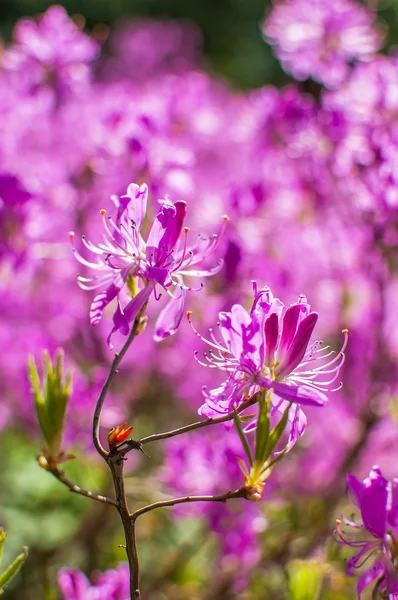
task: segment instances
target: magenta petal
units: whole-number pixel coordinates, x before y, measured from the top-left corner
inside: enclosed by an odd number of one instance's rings
[[[290,451],[297,441],[299,437],[303,435],[307,424],[307,420],[306,416],[298,404],[289,409],[288,420],[288,424],[286,430],[288,433],[288,439],[285,447],[276,453],[276,455]],[[278,422],[289,405],[286,401],[280,402],[279,400],[277,406],[273,406],[271,412],[271,417],[277,414],[279,415]]]
[[[160,341],[174,334],[177,330],[183,318],[186,298],[186,289],[182,287],[180,296],[176,298],[172,298],[160,313],[156,323],[154,337],[155,341]]]
[[[112,348],[111,339],[114,333],[118,331],[123,335],[127,336],[130,330],[130,325],[137,315],[145,303],[149,298],[154,289],[154,283],[150,282],[147,286],[136,295],[127,305],[123,311],[119,301],[117,309],[113,317],[114,326],[107,340],[110,348]]]
[[[127,208],[128,212],[128,216],[131,221],[133,221],[136,228],[138,231],[140,229],[146,215],[148,194],[148,189],[146,184],[139,185],[132,183],[128,187],[126,196],[122,196],[119,200],[120,204],[117,215],[117,223]]]
[[[121,279],[121,286],[116,285],[113,283],[104,291],[98,294],[93,300],[90,306],[90,313],[89,313],[91,325],[96,326],[99,322],[102,316],[103,311],[106,306],[117,296],[124,282]]]
[[[387,512],[388,488],[388,480],[383,477],[378,467],[373,467],[368,478],[364,482],[364,488],[361,495],[361,512],[364,525],[368,531],[379,538],[383,539],[386,533],[387,527]]]
[[[350,498],[355,506],[360,509],[361,503],[361,498],[364,487],[363,481],[358,480],[353,474],[347,474],[346,479],[347,485]]]
[[[148,237],[147,244],[147,248],[157,248],[165,251],[174,248],[179,238],[182,228],[186,213],[186,203],[182,201],[177,202],[173,205],[171,202],[165,201],[155,219]]]
[[[286,447],[287,451],[291,450],[295,444],[298,438],[303,435],[306,428],[307,422],[307,418],[305,414],[301,409],[300,406],[296,405],[292,418],[289,413],[289,421],[291,421],[291,426],[289,434],[287,446]]]
[[[265,360],[268,365],[273,365],[274,361],[274,357],[276,346],[277,346],[279,329],[278,324],[278,317],[276,313],[272,313],[268,318],[265,323],[264,327],[264,331],[266,344],[266,355]]]
[[[185,201],[179,201],[174,204],[175,211],[175,215],[173,219],[167,225],[167,238],[166,242],[169,248],[174,248],[180,236],[186,214],[187,207]]]
[[[83,573],[77,570],[65,568],[61,570],[58,576],[58,583],[65,600],[85,600],[87,591],[89,590],[90,586],[88,579]]]
[[[168,269],[159,267],[153,266],[148,265],[145,274],[145,278],[150,281],[158,282],[162,287],[166,288],[171,286],[173,282],[169,273]]]
[[[389,599],[396,599],[395,593],[396,595],[398,592],[398,578],[395,567],[390,557],[386,555],[383,555],[380,562],[381,562],[384,568],[384,576],[383,583],[381,588],[385,595],[390,594]]]
[[[258,378],[257,383],[267,389],[272,389],[280,398],[299,404],[314,406],[323,406],[328,400],[326,394],[310,386],[304,384],[302,385],[294,385],[282,383],[270,379]]]
[[[130,323],[134,320],[138,313],[145,303],[149,298],[155,287],[154,283],[150,282],[147,286],[140,291],[126,306],[124,310],[124,315],[128,323]]]
[[[119,300],[118,301],[117,308],[113,316],[113,321],[114,325],[107,339],[107,342],[111,350],[113,348],[113,344],[111,343],[111,339],[114,333],[118,331],[123,335],[127,336],[129,331],[129,325],[127,320],[122,310]]]
[[[240,358],[243,350],[243,329],[251,324],[251,318],[247,311],[240,305],[237,304],[232,307],[231,312],[223,312],[219,313],[220,330],[226,346],[236,358]]]
[[[281,378],[285,377],[295,369],[301,362],[306,352],[312,333],[318,318],[318,313],[311,313],[299,323],[295,337],[284,357],[276,370],[276,375]]]
[[[360,576],[357,583],[357,588],[358,600],[361,600],[361,596],[363,591],[374,581],[384,574],[384,565],[379,561],[377,561]]]
[[[391,501],[391,507],[388,513],[388,522],[392,527],[396,527],[398,523],[398,479],[393,479],[391,483],[392,496]]]
[[[278,350],[278,356],[279,360],[282,360],[286,352],[290,346],[294,338],[296,332],[301,308],[297,303],[286,310],[285,314],[283,318],[283,324],[281,337]]]

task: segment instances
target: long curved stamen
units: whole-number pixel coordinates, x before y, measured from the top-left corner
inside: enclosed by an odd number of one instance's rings
[[[103,270],[107,268],[103,263],[93,263],[86,260],[79,252],[75,247],[72,247],[72,250],[75,257],[81,264],[95,270]]]
[[[231,372],[236,370],[237,365],[224,359],[223,363],[220,360],[217,356],[215,356],[211,349],[207,352],[204,352],[205,359],[210,363],[216,367],[226,371],[230,371]]]
[[[301,368],[307,365],[316,361],[317,362],[324,360],[330,357],[331,356],[336,355],[336,351],[332,350],[326,354],[322,356],[315,356],[311,354],[306,358],[307,355],[305,355],[303,360],[297,368]],[[326,347],[326,348],[315,351],[315,353],[321,352],[325,350],[330,347]]]
[[[332,392],[336,392],[343,388],[343,384],[342,380],[336,388],[329,389],[331,390],[328,391]]]
[[[218,364],[213,364],[212,360],[211,359],[208,355],[208,353],[203,353],[204,356],[207,362],[203,362],[199,357],[199,351],[196,350],[194,353],[194,357],[197,363],[206,368],[219,368]]]
[[[363,547],[373,542],[377,546],[380,542],[370,538],[354,539],[352,540],[348,539],[349,536],[354,536],[357,538],[360,536],[366,536],[366,530],[364,530],[363,526],[357,526],[358,531],[352,532],[346,531],[342,531],[341,527],[343,522],[338,518],[336,521],[336,530],[333,532],[335,540],[339,543],[342,543],[349,546],[358,548]]]
[[[122,246],[114,236],[113,231],[112,233],[108,225],[107,219],[105,218],[106,214],[106,210],[101,208],[100,212],[102,219],[103,225],[107,234],[116,246],[118,248],[123,252],[126,253],[126,249]],[[121,235],[119,230],[118,233]]]
[[[369,550],[371,550],[367,555],[365,551],[365,553],[363,558],[362,559],[359,563],[355,563],[355,567],[354,568],[358,569],[362,567],[371,557],[373,555],[377,552],[377,546],[379,546],[379,545],[376,541],[373,547],[369,545]]]
[[[202,258],[206,258],[211,253],[218,247],[225,233],[227,225],[229,219],[228,215],[224,214],[222,218],[223,218],[223,222],[220,233],[217,235],[213,236],[214,241],[203,255]]]
[[[174,272],[179,270],[183,263],[186,255],[187,249],[187,244],[189,228],[188,227],[184,227],[184,243],[181,257],[179,262],[178,265],[174,266],[172,270]]]
[[[220,342],[215,336],[214,331],[213,333],[213,328],[210,327],[208,330],[211,338],[215,344],[221,346]]]
[[[186,290],[193,292],[197,292],[202,290],[204,288],[204,284],[205,283],[201,282],[199,287],[198,288],[194,288],[186,285],[185,284],[181,284],[181,288],[182,287]]]
[[[217,350],[221,352],[225,352],[229,354],[229,350],[226,348],[212,342],[212,341],[208,340],[201,335],[196,329],[193,324],[191,319],[192,311],[187,311],[187,315],[188,321],[190,325],[196,336],[204,342]]]
[[[181,292],[179,295],[176,295],[175,292],[171,291],[171,290],[169,287],[167,290],[168,295],[172,298],[176,300],[180,300],[183,293],[183,289],[188,289],[180,283],[177,283],[176,286]]]
[[[99,247],[96,247],[93,243],[88,240],[87,239],[85,235],[83,235],[82,234],[81,239],[83,243],[86,247],[87,249],[96,254],[102,255],[103,254],[103,250]]]
[[[299,371],[300,367],[306,366],[309,361],[303,362],[297,367],[297,372],[301,375],[312,373],[321,373],[334,372],[332,371],[327,371],[330,367],[338,363],[335,368],[337,370],[341,368],[345,361],[345,357],[344,352],[346,348],[348,341],[348,331],[349,330],[345,329],[341,332],[344,334],[344,341],[342,347],[338,353],[334,351],[329,352],[327,355],[320,357],[315,358],[312,360],[323,360],[334,354],[336,354],[334,358],[330,361],[318,367],[314,367],[311,371]],[[322,349],[325,350],[326,348]],[[340,361],[340,363],[337,362]]]
[[[181,270],[179,272],[181,275],[195,277],[207,277],[212,276],[218,273],[221,269],[224,263],[223,260],[218,261],[217,265],[206,270],[194,270],[196,269],[189,270],[185,270],[193,261],[191,260],[184,266],[184,270]]]
[[[105,253],[111,253],[116,256],[119,256],[129,261],[130,256],[124,248],[120,248],[115,245],[110,241],[105,233],[102,234],[103,242],[98,242],[98,247]],[[135,255],[133,252],[132,256],[135,257]]]
[[[331,369],[326,369],[329,365],[329,363],[311,370],[304,371],[298,370],[293,372],[301,376],[310,375],[318,376],[320,375],[334,373],[340,369],[345,362],[345,355],[343,354],[341,358],[340,362]]]
[[[131,235],[130,229],[122,222],[120,223],[120,227],[117,227],[117,226],[113,220],[112,217],[108,216],[108,221],[125,241],[129,244],[131,245],[131,253],[136,252],[134,253],[138,253],[138,250],[137,245],[133,239]]]
[[[95,281],[94,281],[90,284],[88,281],[86,284],[81,276],[78,276],[79,287],[85,291],[89,291],[97,289],[101,287],[105,287],[110,284],[113,280],[113,278],[99,278]]]

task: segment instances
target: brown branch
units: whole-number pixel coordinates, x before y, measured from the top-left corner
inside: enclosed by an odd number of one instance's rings
[[[123,471],[125,459],[115,450],[110,452],[107,458],[107,462],[111,471],[116,493],[117,507],[122,523],[125,535],[126,551],[129,565],[130,587],[130,596],[131,600],[135,600],[140,598],[139,583],[139,563],[136,545],[135,522],[131,517],[127,503]]]
[[[106,460],[108,455],[108,453],[102,445],[100,439],[99,433],[100,427],[100,419],[103,405],[109,389],[121,361],[127,352],[135,337],[142,331],[143,325],[143,319],[142,317],[148,303],[146,302],[135,319],[134,324],[126,341],[120,352],[116,353],[110,369],[110,371],[102,389],[96,405],[93,420],[93,443],[98,453]]]
[[[176,429],[161,433],[148,436],[140,439],[138,442],[133,440],[126,440],[124,444],[131,444],[132,448],[130,449],[136,448],[141,449],[141,446],[152,442],[170,438],[201,428],[233,420],[235,414],[239,414],[249,407],[253,405],[257,402],[257,395],[254,395],[253,397],[245,401],[236,409],[234,413],[229,413],[220,417],[210,418],[204,421],[198,421]]]
[[[142,332],[147,319],[143,316],[147,305],[146,301],[138,314],[135,320],[128,337],[120,352],[116,354],[113,361],[107,378],[104,384],[97,402],[93,419],[93,442],[97,451],[106,462],[111,472],[116,495],[116,502],[115,504],[120,516],[124,530],[126,545],[126,552],[129,564],[130,582],[130,599],[133,600],[139,599],[140,595],[139,588],[139,565],[136,545],[135,524],[131,519],[127,503],[123,473],[124,459],[125,461],[123,452],[119,452],[117,448],[112,448],[109,452],[105,450],[101,443],[99,433],[102,408],[112,381],[122,360],[136,336]]]
[[[130,517],[132,522],[135,522],[138,517],[155,509],[173,506],[178,504],[196,502],[221,502],[225,503],[227,500],[235,498],[247,498],[247,490],[243,487],[237,490],[228,492],[221,495],[208,495],[186,496],[163,501],[156,502],[136,510]]]
[[[85,490],[81,488],[69,480],[66,476],[65,472],[61,470],[56,467],[52,467],[46,469],[59,481],[63,484],[72,492],[86,497],[92,499],[105,503],[110,504],[116,507],[117,504],[112,498]]]

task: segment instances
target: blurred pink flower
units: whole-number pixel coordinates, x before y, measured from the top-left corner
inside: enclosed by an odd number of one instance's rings
[[[329,87],[334,87],[342,82],[350,71],[350,63],[355,59],[370,60],[381,45],[382,37],[373,26],[374,16],[371,11],[352,0],[334,0],[330,2],[323,0],[283,0],[276,3],[263,25],[263,30],[267,41],[275,48],[275,52],[285,70],[300,80],[311,77]]]

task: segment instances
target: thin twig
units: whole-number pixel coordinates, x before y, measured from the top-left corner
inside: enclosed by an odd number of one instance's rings
[[[138,441],[130,440],[126,440],[125,444],[131,443],[133,448],[138,444],[142,446],[148,443],[164,439],[170,438],[198,429],[211,425],[213,425],[233,420],[234,416],[235,415],[240,413],[257,402],[257,395],[255,395],[241,404],[234,412],[218,417],[192,423],[188,425],[172,430],[165,432],[144,437]]]
[[[243,487],[237,490],[228,492],[221,495],[194,495],[181,497],[163,501],[156,502],[136,510],[131,516],[131,519],[134,523],[138,517],[155,509],[173,506],[178,504],[196,502],[221,502],[225,503],[227,500],[235,498],[246,498],[247,494],[246,489]]]
[[[100,425],[100,420],[102,408],[109,389],[121,361],[125,355],[134,339],[141,331],[142,327],[142,316],[148,303],[146,302],[135,319],[134,324],[126,341],[120,352],[116,354],[111,366],[110,371],[102,389],[96,405],[93,420],[93,443],[98,453],[106,460],[108,455],[108,453],[102,445],[99,437]]]
[[[139,599],[140,595],[139,588],[139,563],[136,545],[135,524],[131,519],[126,497],[123,470],[125,458],[116,448],[108,452],[104,448],[101,443],[99,433],[102,408],[109,389],[114,377],[117,372],[118,367],[134,339],[138,334],[142,332],[145,325],[145,321],[143,315],[147,305],[146,301],[138,314],[135,320],[128,337],[120,352],[116,354],[111,366],[110,371],[101,391],[100,395],[97,401],[93,419],[93,442],[97,451],[107,463],[110,469],[116,494],[116,502],[115,504],[120,516],[124,530],[126,545],[126,552],[129,564],[130,582],[130,599],[133,600]]]
[[[69,480],[66,476],[65,472],[56,467],[50,468],[52,469],[47,468],[48,471],[52,473],[54,477],[67,487],[71,492],[105,503],[110,504],[116,507],[117,503],[112,498],[91,492],[83,489],[78,486]]]
[[[128,507],[125,489],[125,485],[123,471],[125,459],[118,452],[116,448],[114,451],[110,452],[107,458],[107,462],[111,471],[115,489],[117,502],[117,507],[123,526],[125,537],[127,559],[128,557],[130,580],[130,596],[131,600],[135,600],[140,598],[139,583],[139,564],[136,544],[135,521],[132,520]]]

